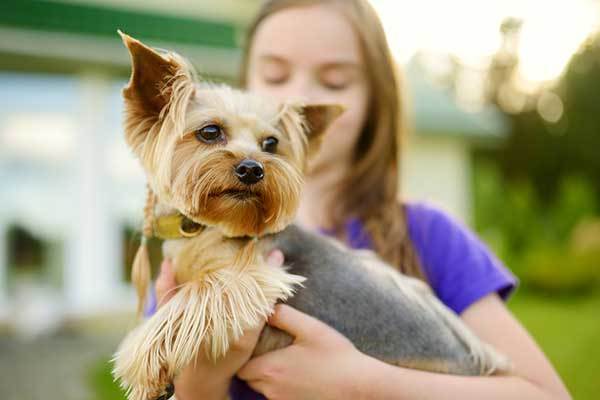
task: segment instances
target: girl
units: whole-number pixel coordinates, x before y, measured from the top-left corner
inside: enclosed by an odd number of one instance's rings
[[[458,314],[479,337],[511,358],[515,369],[510,376],[460,377],[394,367],[360,353],[349,341],[327,325],[288,306],[278,305],[268,323],[291,334],[296,339],[291,346],[248,361],[262,327],[248,332],[224,359],[213,365],[199,355],[194,366],[187,367],[175,382],[177,400],[226,399],[228,392],[233,400],[259,398],[261,393],[269,399],[483,399],[570,399],[569,394],[549,362],[521,325],[512,316],[502,302],[515,287],[515,279],[472,233],[440,211],[422,204],[399,204],[398,199],[398,167],[404,121],[398,80],[384,33],[375,12],[365,0],[273,0],[265,3],[250,29],[243,58],[241,80],[246,89],[280,99],[300,98],[308,102],[345,104],[347,110],[330,128],[319,153],[311,163],[296,223],[338,237],[354,248],[371,248],[402,272],[426,280],[441,300]],[[164,302],[176,285],[170,263],[165,259],[155,287],[159,301]],[[283,255],[276,251],[268,256],[272,265],[283,264]]]

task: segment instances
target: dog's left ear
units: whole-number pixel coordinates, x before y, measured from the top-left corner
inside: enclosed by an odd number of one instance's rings
[[[319,148],[324,135],[331,123],[341,115],[345,110],[344,106],[337,104],[311,104],[300,107],[300,111],[304,117],[305,125],[305,132],[309,140],[309,156],[313,155]]]
[[[156,135],[149,130],[161,118],[165,119],[167,112],[175,117],[167,119],[173,122],[174,126],[169,127],[170,131],[176,132],[182,125],[187,105],[195,90],[195,82],[193,70],[186,60],[177,54],[172,52],[161,54],[137,40],[123,33],[118,31],[131,56],[132,70],[130,80],[122,92],[125,102],[124,124],[126,140],[138,156],[148,152],[144,151],[150,135]]]
[[[191,73],[182,58],[177,57],[174,53],[161,54],[134,38],[122,32],[118,31],[131,56],[132,71],[129,83],[123,90],[123,94],[126,100],[138,102],[149,113],[159,113],[170,100],[170,87],[175,76],[188,75],[191,81]]]

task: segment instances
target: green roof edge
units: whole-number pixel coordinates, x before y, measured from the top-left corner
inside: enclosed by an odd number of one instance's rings
[[[148,39],[154,39],[168,42],[224,48],[237,48],[237,28],[232,24],[204,19],[165,15],[99,6],[56,2],[27,0],[2,0],[0,4],[0,26],[5,26],[22,29],[39,31],[60,32],[118,39],[116,31],[120,29],[133,36]]]

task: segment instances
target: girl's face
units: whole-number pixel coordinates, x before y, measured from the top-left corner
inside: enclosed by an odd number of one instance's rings
[[[333,7],[325,5],[316,5],[301,7],[293,7],[276,12],[262,21],[255,33],[250,51],[247,84],[249,90],[281,100],[300,100],[310,103],[335,103],[345,105],[346,111],[331,126],[325,136],[320,150],[310,163],[310,170],[314,173],[325,169],[350,167],[353,151],[365,121],[369,97],[367,80],[357,35],[345,17]]]

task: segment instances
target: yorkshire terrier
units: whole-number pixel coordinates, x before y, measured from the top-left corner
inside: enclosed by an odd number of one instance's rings
[[[271,313],[276,302],[284,302],[327,323],[349,338],[360,351],[394,365],[453,374],[481,375],[507,371],[508,361],[474,336],[454,313],[445,307],[422,281],[402,275],[369,252],[349,250],[337,241],[309,233],[292,224],[298,206],[303,177],[309,158],[315,153],[329,124],[342,112],[341,106],[280,103],[221,85],[197,81],[189,64],[173,52],[158,52],[119,31],[132,59],[132,75],[124,91],[126,140],[146,172],[149,186],[142,243],[134,261],[132,277],[142,308],[150,280],[146,241],[151,235],[164,239],[163,253],[173,261],[178,289],[175,295],[125,338],[115,355],[114,377],[119,379],[130,400],[169,399],[173,394],[173,378],[202,351],[213,361],[221,358],[246,329],[256,326]],[[294,339],[282,331],[266,326],[253,353],[257,355],[289,345]],[[264,255],[274,248],[283,250],[287,266],[278,269],[267,265]]]

